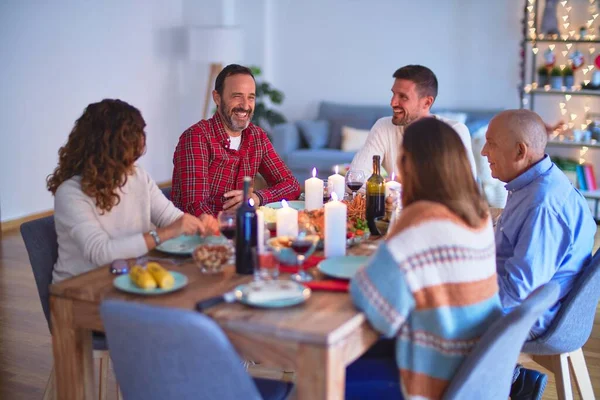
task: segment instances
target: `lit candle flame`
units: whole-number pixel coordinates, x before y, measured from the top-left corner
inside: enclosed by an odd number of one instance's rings
[[[255,203],[253,199],[251,197],[248,201],[248,204],[252,207],[254,207]]]
[[[315,167],[312,169],[312,174],[313,178],[316,177],[317,173],[317,171]]]
[[[334,201],[338,201],[338,197],[336,193],[334,192],[332,192],[331,196],[331,200]]]
[[[334,171],[337,175],[339,172],[339,167],[337,164],[334,168]]]
[[[289,206],[287,201],[286,200],[282,200],[281,203],[282,207],[284,208],[288,208]]]

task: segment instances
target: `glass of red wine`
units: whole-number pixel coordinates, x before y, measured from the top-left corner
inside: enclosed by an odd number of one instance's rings
[[[218,220],[219,228],[221,233],[228,241],[233,253],[235,251],[234,240],[236,233],[236,213],[233,211],[224,211],[219,212],[217,220]]]
[[[298,272],[292,275],[290,278],[298,282],[307,282],[313,280],[313,277],[304,270],[304,263],[306,256],[306,254],[313,251],[318,241],[318,236],[312,225],[307,223],[301,223],[298,227],[298,235],[291,240],[291,249],[296,253],[298,268]]]
[[[365,181],[365,174],[363,170],[358,170],[350,169],[346,174],[346,184],[352,192],[353,199],[354,199],[358,190],[364,185]]]

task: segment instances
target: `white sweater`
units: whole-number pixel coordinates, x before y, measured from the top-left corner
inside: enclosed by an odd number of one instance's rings
[[[101,214],[94,199],[83,193],[81,189],[81,176],[76,176],[62,183],[57,190],[55,196],[55,222],[58,239],[58,259],[53,270],[53,282],[57,282],[107,264],[117,259],[123,259],[141,256],[148,251],[143,234],[151,230],[153,225],[160,227],[166,226],[178,219],[183,213],[174,206],[163,194],[145,170],[137,165],[132,176],[128,177],[126,184],[120,190],[120,202],[109,211]]]
[[[401,126],[397,126],[392,123],[392,116],[380,118],[372,127],[364,146],[355,155],[351,164],[352,169],[364,170],[367,179],[372,173],[372,159],[374,155],[380,155],[383,168],[384,168],[390,177],[393,172],[398,175],[397,166],[397,159],[398,151],[401,146],[405,127]],[[450,125],[459,135],[465,147],[467,154],[474,176],[476,176],[476,168],[472,150],[471,139],[468,129],[464,124],[438,116],[430,115]]]

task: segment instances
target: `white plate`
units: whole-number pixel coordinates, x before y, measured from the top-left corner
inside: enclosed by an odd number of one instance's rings
[[[351,279],[360,268],[365,265],[369,257],[365,256],[341,256],[337,257],[332,257],[321,261],[317,267],[323,273],[329,276],[344,279]]]
[[[296,282],[288,280],[276,280],[274,281],[259,281],[241,285],[235,288],[235,293],[237,300],[246,305],[263,308],[280,308],[293,306],[305,302],[311,295],[312,290]]]
[[[227,240],[222,236],[213,236],[203,237],[196,235],[189,236],[183,235],[164,242],[155,248],[162,252],[178,255],[192,255],[193,251],[198,245],[207,243],[214,244],[218,244],[227,243]]]

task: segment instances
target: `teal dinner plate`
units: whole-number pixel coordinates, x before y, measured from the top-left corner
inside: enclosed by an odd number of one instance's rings
[[[167,253],[177,255],[192,255],[193,251],[198,245],[207,243],[212,244],[216,244],[227,243],[227,240],[221,236],[213,236],[203,237],[196,235],[186,236],[188,235],[183,235],[164,242],[157,246],[156,250]]]
[[[289,201],[287,202],[290,207],[299,211],[301,211],[305,209],[305,202],[303,201]],[[279,209],[282,208],[281,202],[274,202],[264,205],[267,207],[275,209]]]
[[[146,289],[140,288],[133,283],[130,278],[128,274],[121,275],[115,278],[113,282],[114,286],[118,289],[122,291],[135,294],[148,295],[159,295],[169,293],[180,289],[187,285],[188,281],[186,276],[178,272],[170,271],[174,278],[175,283],[173,287],[169,289],[163,289],[159,288],[151,289]]]
[[[247,284],[237,286],[234,291],[237,300],[245,305],[262,308],[281,308],[293,306],[303,303],[310,297],[312,290],[299,283],[288,280],[276,280],[272,281],[258,281]],[[268,298],[277,291],[282,291],[281,296],[276,296],[280,298]],[[263,293],[267,298],[261,298],[259,294]]]
[[[329,276],[342,279],[351,279],[355,274],[359,268],[366,264],[369,257],[365,256],[340,256],[338,257],[332,257],[321,261],[317,266],[321,272]]]

